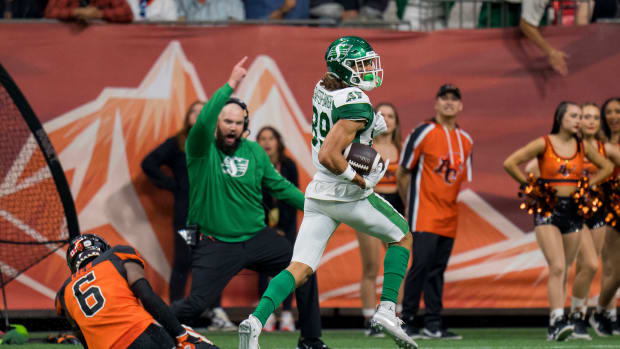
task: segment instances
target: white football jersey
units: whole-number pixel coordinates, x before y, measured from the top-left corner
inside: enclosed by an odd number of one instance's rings
[[[367,120],[366,127],[358,132],[353,142],[372,145],[375,118],[373,109],[368,97],[362,90],[356,87],[350,87],[330,92],[320,85],[320,80],[315,87],[313,98],[312,133],[313,137],[311,142],[313,163],[317,171],[312,181],[306,189],[306,196],[313,199],[340,201],[353,201],[362,199],[373,193],[372,189],[363,189],[351,182],[339,177],[320,164],[318,154],[321,146],[331,129],[337,121],[342,119],[355,120]]]

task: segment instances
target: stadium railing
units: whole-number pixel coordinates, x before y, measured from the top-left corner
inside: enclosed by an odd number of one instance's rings
[[[398,19],[395,6],[389,6],[385,13],[383,19],[358,19],[342,21],[329,18],[314,19],[276,20],[244,20],[198,21],[187,22],[183,21],[148,21],[135,22],[131,24],[146,25],[196,26],[264,25],[308,26],[317,27],[353,27],[425,31],[432,31],[444,29],[479,29],[497,27],[508,27],[518,25],[521,0],[409,0],[405,7],[403,19]],[[591,13],[594,5],[594,0],[554,0],[549,2],[545,24],[550,25],[576,25],[575,15],[579,4],[584,4],[587,11]],[[37,19],[15,19],[0,21],[5,23],[10,22],[37,22],[46,21],[55,22],[55,20]],[[620,19],[603,19],[598,22],[613,23],[619,23]],[[107,22],[99,21],[102,25]]]

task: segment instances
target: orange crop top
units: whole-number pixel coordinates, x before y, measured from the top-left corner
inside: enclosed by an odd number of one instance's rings
[[[598,169],[598,168],[595,164],[591,163],[588,159],[584,157],[583,166],[583,170],[582,175],[586,177],[590,178],[597,173]],[[605,157],[607,157],[605,152],[604,143],[600,141],[597,141],[597,149],[599,153]]]
[[[392,189],[395,193],[397,189],[396,172],[399,165],[399,158],[398,155],[396,159],[390,159],[387,170],[382,178],[377,185],[377,189],[387,192],[392,191]]]
[[[583,144],[578,143],[577,148],[573,156],[569,158],[559,156],[555,151],[550,141],[549,136],[544,136],[545,148],[542,154],[538,155],[538,160],[540,171],[540,178],[548,182],[553,186],[568,185],[576,185],[577,182],[581,177],[584,167],[584,153]]]

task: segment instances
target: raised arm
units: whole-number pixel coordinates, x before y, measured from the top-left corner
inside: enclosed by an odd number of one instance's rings
[[[195,157],[203,157],[207,154],[209,147],[215,140],[215,131],[219,115],[222,109],[230,97],[233,91],[241,81],[247,72],[243,65],[247,59],[247,55],[234,66],[229,79],[227,83],[216,91],[209,101],[204,106],[199,115],[195,124],[190,130],[186,144],[186,152],[188,156]]]

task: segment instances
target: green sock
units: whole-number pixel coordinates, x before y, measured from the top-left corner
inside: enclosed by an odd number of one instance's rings
[[[268,318],[275,310],[295,289],[295,280],[293,276],[289,271],[285,269],[277,275],[270,281],[266,290],[253,314],[255,316],[260,320],[263,326],[264,326]]]
[[[409,250],[407,248],[397,245],[390,245],[386,252],[384,260],[384,276],[382,293],[381,297],[381,301],[390,301],[396,303],[400,286],[405,275],[410,254]]]

